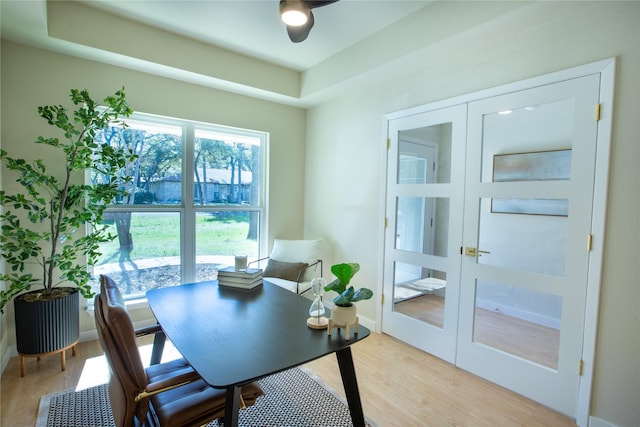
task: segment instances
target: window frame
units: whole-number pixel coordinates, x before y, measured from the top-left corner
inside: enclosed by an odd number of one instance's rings
[[[161,116],[146,113],[134,112],[129,118],[122,121],[129,123],[172,126],[181,128],[182,161],[181,168],[182,179],[181,186],[182,195],[180,204],[156,204],[110,205],[104,213],[123,212],[149,212],[154,213],[177,212],[180,216],[180,250],[181,284],[190,283],[196,281],[196,218],[199,213],[216,212],[259,212],[257,260],[264,257],[267,252],[268,238],[267,230],[268,218],[268,169],[269,133],[262,131],[258,131],[183,119]],[[196,130],[218,133],[222,135],[236,136],[242,139],[250,138],[258,140],[260,147],[259,200],[257,206],[216,204],[199,205],[195,203],[194,179]],[[124,295],[125,301],[131,304],[146,301],[146,297],[137,295],[128,298]],[[87,183],[90,178],[87,171]]]

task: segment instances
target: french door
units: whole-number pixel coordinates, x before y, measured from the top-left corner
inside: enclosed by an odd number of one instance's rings
[[[383,331],[471,372],[524,395],[575,418],[579,386],[589,260],[597,134],[597,122],[593,114],[599,101],[599,74],[595,74],[390,120],[386,212],[387,220],[384,273]],[[402,141],[406,135],[439,147],[433,182],[408,182],[400,178],[417,171],[405,169],[411,147]],[[402,246],[406,228],[434,235],[434,245],[427,251],[424,245]],[[433,214],[419,209],[429,199],[436,206]],[[423,213],[419,228],[408,228],[407,221],[417,223],[418,212]]]
[[[383,331],[448,361],[454,362],[458,319],[460,264],[459,248],[462,235],[466,106],[462,105],[407,117],[389,122],[389,158],[388,162],[386,250],[384,274],[385,300],[383,307]]]
[[[599,76],[594,75],[480,101],[469,103],[465,210],[458,338],[457,366],[518,392],[568,415],[575,416],[580,371],[589,253],[597,127],[594,111],[599,99]]]

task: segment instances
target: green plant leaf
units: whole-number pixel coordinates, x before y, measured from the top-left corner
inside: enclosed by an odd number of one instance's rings
[[[354,289],[353,287],[348,287],[344,292],[339,295],[333,300],[335,304],[343,306],[348,305],[353,301]]]
[[[336,279],[325,286],[324,290],[327,292],[332,291],[334,291],[340,294],[341,293],[345,290],[345,288],[342,284],[339,279]]]
[[[360,268],[359,264],[355,263],[343,263],[339,264],[336,264],[331,267],[331,272],[338,278],[345,288],[350,282],[354,275],[358,272]]]
[[[353,302],[370,299],[373,295],[373,293],[370,289],[366,288],[360,288],[353,294],[352,301]]]

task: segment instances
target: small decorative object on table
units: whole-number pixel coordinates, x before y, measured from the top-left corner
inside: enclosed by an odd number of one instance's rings
[[[325,279],[320,277],[312,279],[311,288],[315,298],[310,307],[309,312],[310,316],[307,320],[307,324],[310,328],[317,329],[325,329],[328,325],[328,320],[325,316],[325,308],[322,301],[322,296],[324,292],[324,288],[327,284]]]
[[[325,291],[335,291],[339,295],[333,299],[334,305],[332,312],[332,316],[328,323],[328,335],[331,335],[333,327],[345,328],[345,339],[350,340],[350,331],[351,325],[355,327],[354,333],[357,334],[358,322],[357,312],[354,303],[361,300],[365,300],[369,299],[373,296],[373,292],[367,288],[361,288],[356,291],[353,286],[348,286],[354,275],[359,271],[360,267],[358,263],[343,263],[331,266],[331,272],[338,278],[324,288]]]
[[[237,270],[234,265],[234,268],[229,266],[218,270],[218,281],[219,285],[223,286],[247,289],[252,289],[262,284],[262,269],[252,268],[246,268],[242,271]]]
[[[236,255],[235,258],[235,270],[238,271],[246,271],[247,269],[247,256],[240,256]]]

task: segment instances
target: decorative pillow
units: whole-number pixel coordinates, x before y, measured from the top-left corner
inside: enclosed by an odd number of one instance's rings
[[[263,277],[270,277],[279,278],[291,281],[297,281],[300,271],[308,266],[308,263],[298,262],[283,262],[272,259],[269,259],[266,267],[263,273]]]
[[[311,240],[291,240],[275,239],[273,248],[269,258],[271,259],[283,262],[304,262],[310,265],[318,261],[320,253],[320,249],[321,239]],[[315,269],[317,267],[307,269],[305,273],[304,281],[311,281],[316,274]]]

